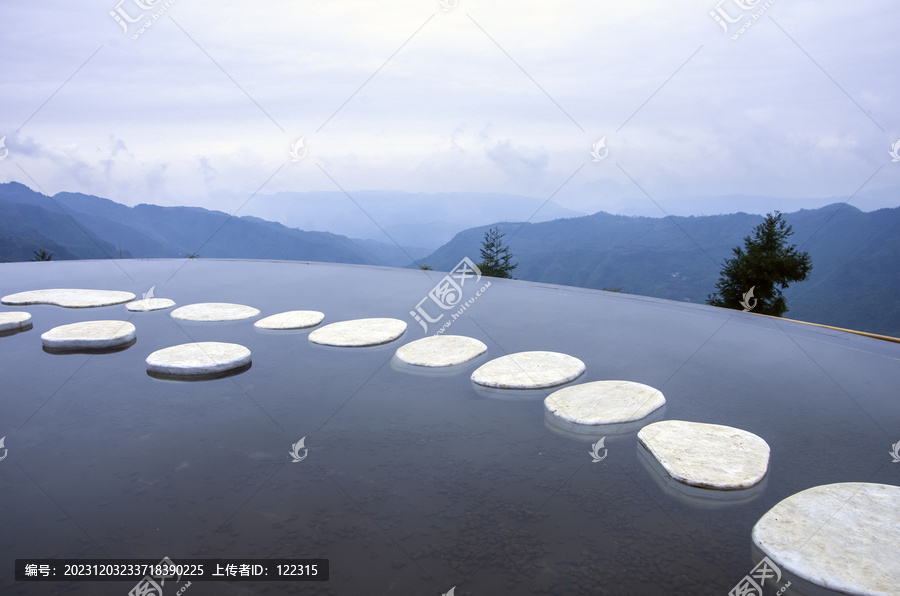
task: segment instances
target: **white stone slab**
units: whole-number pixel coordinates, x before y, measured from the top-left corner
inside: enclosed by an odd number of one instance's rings
[[[169,375],[204,375],[226,371],[242,367],[251,362],[251,353],[249,349],[238,344],[217,342],[197,342],[178,345],[156,351],[150,354],[146,360],[147,370],[154,373]]]
[[[369,318],[344,321],[330,324],[314,331],[309,336],[309,340],[314,343],[325,345],[343,347],[360,347],[378,345],[388,343],[397,339],[405,332],[407,326],[406,322],[391,318]]]
[[[840,593],[859,595],[884,595],[900,593],[900,559],[897,555],[897,548],[900,543],[900,487],[880,484],[852,482],[817,486],[795,494],[779,502],[758,521],[752,532],[753,543],[779,567],[815,585]]]
[[[659,390],[643,384],[629,381],[610,380],[585,383],[557,390],[545,399],[544,404],[547,411],[551,414],[569,422],[585,425],[597,425],[614,424],[634,421],[645,417],[665,404],[665,398]]]
[[[134,325],[127,321],[109,320],[101,320],[75,323],[56,327],[41,335],[42,344],[47,348],[60,350],[77,349],[102,349],[119,347],[127,344],[136,338],[136,330]]]
[[[426,337],[409,343],[397,349],[395,356],[402,361],[410,365],[426,367],[443,367],[461,364],[473,359],[487,351],[487,346],[482,342],[471,337],[448,335]]]
[[[131,302],[130,302],[125,305],[126,309],[133,312],[146,312],[166,309],[175,306],[176,303],[172,300],[164,298],[148,298]]]
[[[86,308],[99,307],[120,304],[135,300],[135,295],[129,292],[80,289],[46,289],[22,292],[5,296],[0,300],[3,304],[12,305],[34,305],[41,304],[54,305],[67,308]]]
[[[471,377],[472,381],[482,386],[504,389],[538,389],[560,385],[574,380],[585,372],[585,365],[581,360],[562,353],[541,351],[531,351],[512,354],[495,359],[483,365],[474,371]]]
[[[620,441],[636,442],[636,435],[643,427],[655,422],[666,419],[666,405],[655,410],[646,417],[634,421],[609,424],[588,425],[571,422],[550,413],[545,406],[544,413],[545,427],[555,434],[580,443],[592,443],[605,436],[607,445]],[[638,446],[641,451],[647,451],[642,447]]]
[[[258,309],[244,305],[229,303],[197,303],[178,308],[171,312],[172,318],[189,321],[199,321],[208,322],[241,320],[255,317],[261,313]]]
[[[737,490],[749,488],[759,483],[767,474],[770,450],[767,443],[755,434],[739,429],[726,426],[674,420],[652,423],[638,432],[638,440],[662,466],[673,479],[692,486],[723,490]]]
[[[761,482],[749,488],[740,490],[717,490],[693,486],[674,480],[661,464],[641,444],[636,443],[637,459],[660,489],[669,497],[673,498],[690,507],[701,509],[724,509],[732,507],[743,506],[760,498],[766,493],[769,476],[765,476]],[[607,446],[611,442],[607,436]],[[656,417],[655,413],[648,418]],[[656,411],[663,412],[665,408]]]
[[[32,314],[25,312],[2,312],[0,315],[0,332],[14,331],[27,328],[32,325]]]
[[[254,326],[261,329],[276,330],[287,330],[308,328],[313,327],[321,323],[324,318],[324,314],[317,311],[295,310],[272,315],[255,322]]]

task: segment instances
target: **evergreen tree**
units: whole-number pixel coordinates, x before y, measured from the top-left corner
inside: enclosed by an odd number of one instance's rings
[[[787,246],[787,238],[793,234],[792,227],[787,224],[780,212],[768,214],[764,222],[756,227],[751,235],[744,238],[744,248],[737,247],[733,248],[734,258],[726,259],[716,286],[717,292],[707,296],[707,303],[711,305],[772,315],[781,317],[788,310],[781,291],[792,283],[805,280],[812,268],[811,258],[807,252],[798,252],[795,245]]]
[[[485,232],[480,251],[482,262],[477,265],[483,275],[501,278],[511,278],[510,272],[519,265],[511,263],[512,256],[509,247],[504,245],[502,238],[506,235],[500,233],[499,227],[495,227]]]
[[[51,253],[42,249],[40,250],[34,250],[33,255],[30,261],[48,261],[52,260],[52,253]]]

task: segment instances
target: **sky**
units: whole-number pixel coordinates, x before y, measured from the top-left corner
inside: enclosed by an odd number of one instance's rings
[[[253,212],[253,202],[282,191],[500,192],[550,200],[570,209],[656,216],[817,207],[842,198],[865,210],[900,205],[900,163],[889,154],[900,139],[900,4],[893,0],[858,3],[815,0],[631,0],[476,2],[472,0],[318,1],[93,0],[81,2],[6,0],[0,6],[0,138],[0,182],[18,181],[44,193],[84,192],[127,204],[194,205],[241,215]]]

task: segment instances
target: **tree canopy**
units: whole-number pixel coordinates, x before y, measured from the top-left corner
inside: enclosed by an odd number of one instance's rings
[[[782,316],[788,309],[781,290],[793,283],[805,280],[812,268],[811,258],[807,252],[798,252],[796,245],[787,245],[787,238],[793,234],[792,226],[788,225],[779,211],[767,215],[763,223],[754,228],[753,233],[744,238],[744,247],[733,248],[734,257],[725,260],[715,292],[707,297],[707,303],[711,305],[778,316]]]
[[[480,253],[482,261],[477,265],[483,276],[484,275],[501,278],[511,278],[511,272],[519,265],[512,263],[512,255],[508,246],[503,243],[503,238],[505,234],[500,233],[499,227],[494,227],[485,232]]]

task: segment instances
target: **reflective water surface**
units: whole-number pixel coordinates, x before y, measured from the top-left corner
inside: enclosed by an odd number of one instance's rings
[[[396,363],[395,348],[426,334],[409,313],[443,277],[443,273],[307,263],[191,259],[0,264],[0,294],[55,287],[148,291],[182,305],[198,302],[234,302],[259,308],[261,316],[299,309],[325,312],[324,324],[355,318],[393,316],[410,324],[398,341],[372,348],[332,348],[309,343],[309,330],[278,332],[255,330],[251,320],[223,323],[178,323],[165,311],[130,313],[122,305],[92,309],[65,309],[53,306],[1,307],[33,314],[33,329],[0,337],[0,432],[9,455],[0,464],[0,594],[78,594],[126,596],[135,583],[18,583],[12,580],[15,558],[329,558],[331,579],[328,583],[193,583],[185,594],[435,594],[456,588],[455,596],[512,594],[726,594],[752,569],[750,530],[759,517],[781,499],[811,486],[848,480],[900,484],[900,465],[891,465],[890,445],[900,439],[900,345],[740,312],[639,297],[497,279],[445,332],[478,338],[489,352],[461,366],[429,372]],[[661,389],[668,401],[659,417],[732,425],[760,435],[772,448],[770,472],[759,489],[731,499],[716,499],[674,486],[641,456],[635,436],[641,425],[586,434],[547,425],[542,399],[553,391],[502,391],[474,387],[468,376],[481,364],[505,354],[534,350],[560,351],[583,360],[588,371],[573,383],[610,379],[632,380]],[[152,351],[189,341],[232,341],[252,350],[252,366],[239,374],[198,383],[152,378],[143,361]],[[137,343],[122,351],[100,354],[51,354],[41,348],[40,334],[58,325],[95,319],[126,319],[137,327]],[[293,464],[290,447],[304,436],[309,457]],[[604,435],[608,456],[592,464],[591,444]]]

